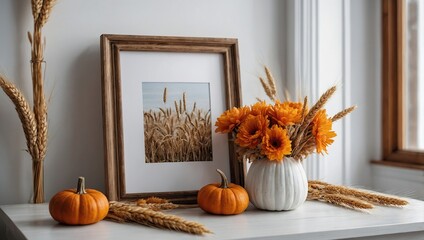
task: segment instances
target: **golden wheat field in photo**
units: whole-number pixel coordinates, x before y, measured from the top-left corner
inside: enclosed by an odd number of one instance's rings
[[[145,163],[179,162],[212,161],[212,132],[209,93],[209,84],[205,83],[143,83],[143,98],[145,159]]]

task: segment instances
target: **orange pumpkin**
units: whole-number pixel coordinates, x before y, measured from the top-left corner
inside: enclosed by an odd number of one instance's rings
[[[245,211],[249,203],[249,199],[247,191],[241,186],[232,183],[228,183],[228,180],[224,173],[218,169],[217,170],[221,177],[221,184],[217,183],[207,185],[201,188],[198,193],[197,199],[199,207],[206,212],[214,214],[226,215],[230,215],[239,214]]]
[[[83,177],[79,177],[77,189],[70,189],[59,192],[50,200],[49,207],[49,211],[52,217],[58,222],[70,225],[83,225],[95,223],[102,220],[108,213],[109,209],[109,204],[108,200],[104,194],[96,190],[90,189],[85,189],[85,181]]]

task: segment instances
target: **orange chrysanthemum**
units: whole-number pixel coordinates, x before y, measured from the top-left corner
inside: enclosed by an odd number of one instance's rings
[[[236,127],[241,124],[241,123],[247,116],[250,112],[250,108],[246,106],[238,108],[234,107],[231,109],[224,112],[217,120],[215,124],[216,128],[215,132],[225,133],[229,133],[230,132]]]
[[[291,142],[287,134],[287,131],[281,127],[277,126],[278,125],[273,125],[271,129],[267,129],[266,134],[263,138],[262,144],[262,148],[261,153],[267,156],[268,160],[282,160],[285,155],[290,155],[292,150],[291,147]]]
[[[301,122],[302,118],[302,113],[303,103],[287,102],[285,102],[281,103],[277,101],[275,105],[269,110],[269,114],[271,118],[272,122],[274,122],[282,126],[292,125]]]
[[[327,118],[326,110],[324,109],[319,111],[318,112],[312,122],[312,133],[314,136],[316,145],[317,153],[322,153],[323,151],[328,154],[327,150],[327,146],[333,143],[334,141],[332,138],[336,136],[336,134],[332,129],[332,123],[331,119]]]
[[[252,149],[256,148],[261,141],[266,131],[269,122],[265,116],[260,115],[254,116],[249,114],[240,126],[235,141],[235,143],[242,147],[246,147]]]
[[[270,110],[270,105],[265,102],[265,101],[255,103],[252,107],[251,112],[250,114],[255,116],[257,115],[261,115],[266,116],[268,112],[269,108]]]

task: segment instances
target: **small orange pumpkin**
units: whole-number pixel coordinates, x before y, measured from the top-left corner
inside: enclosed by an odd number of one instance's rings
[[[49,207],[49,211],[52,217],[58,222],[70,225],[83,225],[95,223],[102,220],[108,214],[109,208],[109,204],[108,200],[104,194],[94,189],[85,189],[85,181],[84,177],[79,177],[77,189],[70,189],[59,192],[50,200]]]
[[[230,215],[239,214],[245,211],[249,203],[249,199],[247,191],[241,186],[233,183],[228,183],[228,180],[224,173],[218,169],[217,170],[221,177],[221,184],[217,183],[207,185],[201,188],[198,193],[197,199],[199,207],[206,212],[214,214],[225,215]]]

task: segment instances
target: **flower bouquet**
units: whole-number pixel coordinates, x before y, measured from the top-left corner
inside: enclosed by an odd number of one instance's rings
[[[287,100],[283,102],[278,101],[275,81],[269,69],[265,67],[267,81],[260,77],[261,83],[268,97],[272,100],[274,104],[269,104],[261,100],[251,106],[235,107],[224,112],[216,121],[216,132],[223,133],[230,133],[237,147],[237,155],[246,157],[252,162],[246,180],[246,188],[253,204],[258,208],[270,210],[287,210],[296,208],[305,201],[308,189],[306,176],[302,165],[301,160],[313,153],[327,153],[327,147],[334,142],[335,133],[332,128],[332,123],[342,118],[354,110],[355,106],[342,110],[330,118],[323,107],[336,90],[336,86],[332,87],[325,92],[313,106],[309,108],[307,96],[303,102],[294,102]]]

